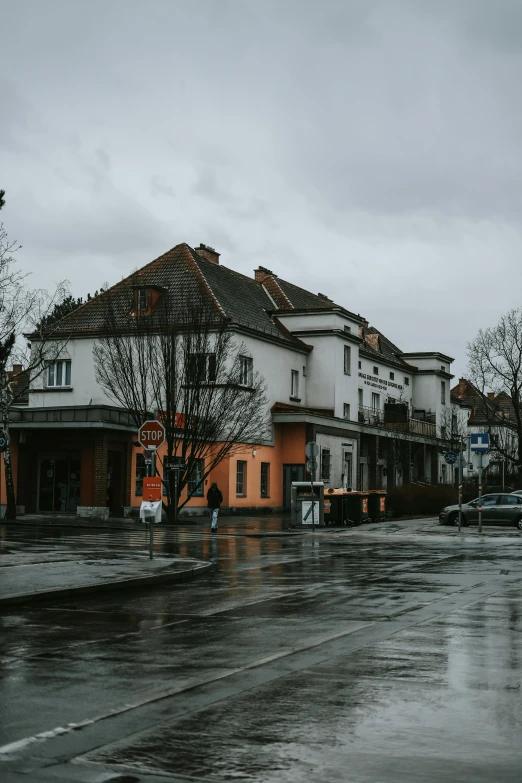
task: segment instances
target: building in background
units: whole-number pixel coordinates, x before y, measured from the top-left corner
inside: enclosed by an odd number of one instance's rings
[[[204,245],[194,249],[182,243],[133,274],[140,280],[140,289],[169,292],[173,307],[203,290],[226,317],[251,370],[265,377],[272,425],[272,438],[265,444],[245,444],[245,452],[225,460],[204,483],[195,476],[186,512],[204,508],[207,483],[217,481],[224,494],[224,507],[245,511],[289,508],[291,481],[306,479],[305,443],[314,439],[320,447],[317,477],[329,485],[364,489],[385,488],[414,481],[431,482],[450,481],[442,455],[445,446],[440,434],[450,407],[451,358],[438,352],[404,353],[363,317],[336,303],[322,293],[312,293],[260,266],[250,278],[221,265],[218,252]],[[123,513],[140,505],[144,461],[129,414],[110,400],[96,381],[92,346],[103,331],[108,298],[122,296],[121,282],[62,319],[59,330],[71,336],[63,356],[30,385],[27,402],[13,410],[11,420],[12,448],[18,503],[29,511],[75,513],[100,516]]]

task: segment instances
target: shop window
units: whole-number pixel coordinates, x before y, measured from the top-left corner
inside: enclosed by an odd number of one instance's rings
[[[262,461],[261,466],[261,473],[260,494],[261,498],[269,498],[269,492],[270,488],[269,486],[270,468],[270,464]]]
[[[246,479],[247,465],[246,461],[237,460],[236,477],[236,496],[241,497],[246,496]]]
[[[204,483],[203,479],[204,473],[204,459],[199,459],[194,462],[188,482],[188,493],[190,497],[204,497]]]
[[[135,481],[135,492],[136,496],[142,496],[143,492],[143,479],[147,474],[147,467],[145,463],[145,458],[143,453],[137,453],[136,456]]]
[[[47,370],[47,387],[71,387],[71,360],[58,360],[49,364]]]

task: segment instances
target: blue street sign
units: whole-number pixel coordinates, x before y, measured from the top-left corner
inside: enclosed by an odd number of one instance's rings
[[[481,452],[486,453],[489,449],[489,433],[475,433],[470,435],[470,447],[471,451],[477,452]]]
[[[448,452],[444,454],[444,458],[447,464],[455,464],[457,460],[457,455],[452,452]]]

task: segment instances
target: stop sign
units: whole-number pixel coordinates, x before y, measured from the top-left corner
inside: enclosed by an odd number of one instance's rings
[[[165,430],[163,424],[160,422],[155,420],[144,422],[139,429],[138,436],[139,443],[146,449],[153,450],[157,449],[165,441]]]

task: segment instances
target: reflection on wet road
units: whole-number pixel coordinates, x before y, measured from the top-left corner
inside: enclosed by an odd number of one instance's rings
[[[50,765],[45,781],[75,757],[73,780],[95,781],[101,770],[118,770],[145,782],[151,774],[170,780],[308,781],[519,781],[522,767],[522,599],[520,594],[522,555],[518,541],[496,539],[473,542],[450,540],[330,535],[260,538],[234,535],[234,528],[223,530],[217,538],[200,529],[187,527],[176,533],[156,530],[156,550],[216,561],[216,568],[200,580],[173,587],[10,611],[2,618],[2,745],[22,740],[21,749],[4,753],[9,770],[26,763]],[[74,529],[49,536],[29,530],[6,541],[6,548],[35,547],[42,557],[93,556],[144,547],[144,531],[116,531],[95,536]],[[93,721],[77,732],[68,732],[66,724]],[[33,737],[58,728],[66,730],[52,737]]]

